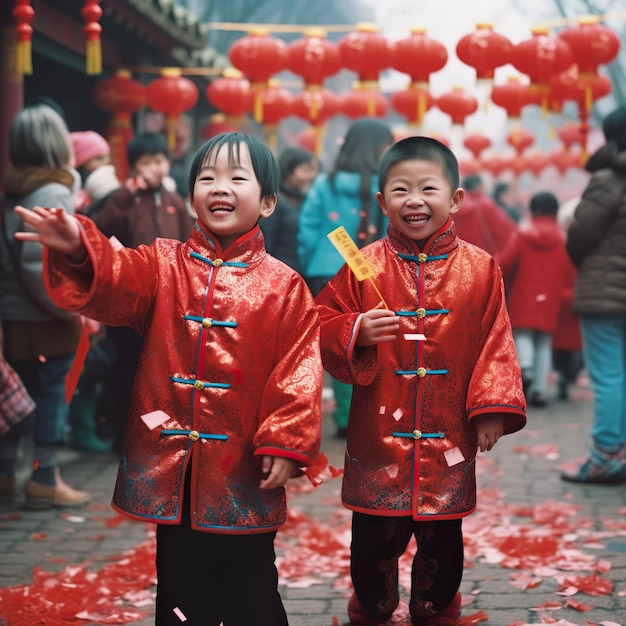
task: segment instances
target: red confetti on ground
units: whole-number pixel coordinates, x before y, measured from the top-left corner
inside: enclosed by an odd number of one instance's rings
[[[472,626],[481,622],[488,621],[489,617],[485,611],[480,611],[472,615],[464,617],[460,617],[457,621],[457,626]]]

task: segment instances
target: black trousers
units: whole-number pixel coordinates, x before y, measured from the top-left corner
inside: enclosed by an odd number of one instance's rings
[[[409,517],[388,517],[368,515],[354,512],[352,521],[351,574],[356,596],[369,615],[381,622],[387,621],[399,603],[398,578],[398,560],[407,547],[412,535],[416,537],[417,551],[412,564],[410,610],[412,617],[418,618],[430,615],[429,606],[438,611],[445,609],[453,600],[461,582],[463,567],[463,542],[461,528],[461,519],[418,522]]]
[[[275,565],[274,541],[276,532],[246,535],[224,535],[192,530],[190,526],[188,481],[187,479],[185,493],[182,525],[157,525],[157,544],[156,563],[157,573],[156,626],[182,626],[176,609],[186,617],[185,626],[229,626],[288,626],[287,618],[278,590],[278,574]]]

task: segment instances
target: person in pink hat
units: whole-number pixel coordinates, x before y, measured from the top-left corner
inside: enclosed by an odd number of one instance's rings
[[[75,156],[75,167],[81,176],[82,184],[76,203],[76,210],[87,214],[113,191],[122,185],[116,175],[115,168],[111,163],[110,146],[106,139],[95,131],[79,131],[70,133]]]

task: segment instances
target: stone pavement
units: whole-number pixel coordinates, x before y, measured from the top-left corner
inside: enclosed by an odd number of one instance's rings
[[[492,451],[478,458],[479,509],[464,521],[466,565],[461,591],[467,603],[462,612],[466,624],[501,626],[544,623],[626,625],[626,486],[582,486],[560,481],[559,474],[566,463],[585,457],[592,407],[589,389],[578,387],[569,401],[552,400],[547,409],[529,409],[527,427],[519,433],[503,438]],[[0,506],[0,588],[32,583],[35,567],[54,576],[82,564],[102,585],[111,566],[118,566],[117,575],[134,560],[120,561],[120,555],[136,553],[137,546],[151,545],[150,526],[120,519],[109,506],[117,463],[114,456],[67,453],[62,472],[68,483],[91,492],[91,504],[76,510],[25,511],[17,506]],[[308,489],[306,480],[290,490],[290,508],[295,514],[277,540],[282,595],[292,626],[330,626],[346,623],[348,532],[349,516],[339,504],[340,478],[327,478],[317,490]],[[328,400],[325,409],[323,450],[334,468],[343,467],[343,442],[335,439]],[[130,623],[146,626],[152,623],[154,586],[143,595],[130,609],[146,612],[146,616]],[[0,625],[25,626],[15,621],[7,621],[0,602]],[[401,583],[405,580],[411,563],[406,559],[401,571]],[[58,624],[44,614],[39,622],[27,623]],[[99,624],[88,619],[62,623]],[[70,601],[73,584],[67,584],[67,597]],[[130,570],[128,579],[139,575]],[[55,615],[52,607],[46,615]]]

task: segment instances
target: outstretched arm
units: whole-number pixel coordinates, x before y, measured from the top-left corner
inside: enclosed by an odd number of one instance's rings
[[[87,252],[82,242],[78,223],[74,217],[68,214],[61,208],[44,208],[36,205],[32,210],[16,205],[15,210],[31,230],[27,231],[16,232],[14,238],[25,241],[37,241],[50,248],[66,255],[76,262],[81,263],[87,256]]]

